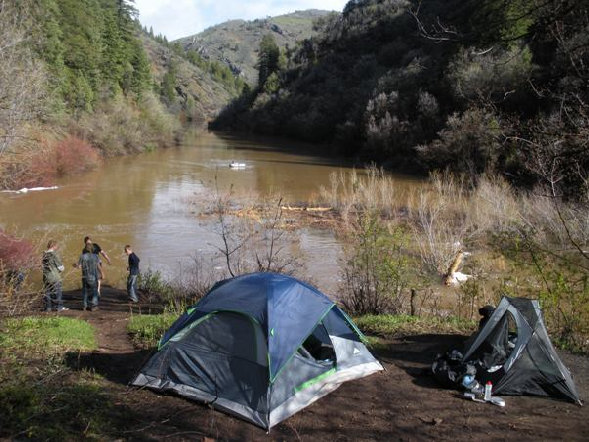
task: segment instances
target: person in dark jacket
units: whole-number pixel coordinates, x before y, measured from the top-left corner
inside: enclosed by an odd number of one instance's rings
[[[102,282],[105,278],[105,274],[104,270],[100,256],[101,256],[106,260],[108,264],[112,264],[111,263],[110,259],[107,254],[98,244],[93,242],[90,236],[85,236],[84,241],[85,246],[81,253],[89,253],[86,248],[86,244],[92,244],[92,253],[96,254],[99,260],[100,271],[98,283],[97,288],[98,296],[100,299],[101,288]]]
[[[53,305],[58,312],[70,309],[63,306],[62,297],[62,279],[61,274],[64,270],[64,266],[57,252],[58,245],[56,241],[50,240],[47,246],[47,250],[43,253],[42,262],[44,290],[44,311],[51,312]]]
[[[134,253],[130,245],[126,245],[124,250],[128,257],[128,265],[127,269],[129,273],[127,281],[127,291],[129,298],[129,300],[135,303],[138,302],[137,289],[137,278],[139,274],[139,264],[140,260],[138,256]]]
[[[90,240],[81,254],[78,263],[74,265],[82,269],[82,283],[83,305],[84,310],[89,309],[93,311],[98,308],[98,282],[100,278],[101,272],[98,255],[93,252],[93,245]]]

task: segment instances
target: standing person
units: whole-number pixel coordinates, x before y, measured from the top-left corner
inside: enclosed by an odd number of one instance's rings
[[[100,297],[101,285],[105,275],[101,259],[100,261],[100,256],[104,257],[110,266],[111,262],[107,254],[98,244],[93,242],[90,236],[86,236],[84,239],[85,248],[83,249],[82,253],[88,253],[86,250],[86,246],[88,243],[92,244],[92,253],[96,254],[99,258],[100,274],[100,278],[97,285],[98,296]]]
[[[63,306],[62,297],[62,279],[61,274],[64,270],[64,267],[60,258],[56,251],[57,251],[58,245],[56,241],[50,240],[47,245],[47,250],[43,253],[42,262],[44,288],[45,292],[44,297],[44,309],[47,313],[52,310],[52,305],[54,304],[58,312],[69,310],[68,308]]]
[[[139,264],[140,260],[138,256],[133,252],[130,245],[126,245],[124,250],[128,257],[128,265],[127,269],[129,273],[127,281],[127,291],[129,298],[129,300],[135,303],[138,302],[137,291],[137,278],[139,274]]]
[[[93,245],[90,240],[81,254],[78,263],[74,265],[81,268],[82,272],[82,283],[83,305],[84,310],[89,309],[94,312],[98,307],[98,284],[101,274],[101,270],[98,255],[93,252]],[[89,300],[91,304],[89,307]],[[88,298],[91,296],[90,300]]]

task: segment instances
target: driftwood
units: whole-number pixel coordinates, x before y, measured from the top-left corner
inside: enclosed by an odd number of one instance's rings
[[[308,207],[302,206],[304,207],[281,206],[282,211],[283,210],[294,211],[298,211],[319,212],[325,212],[330,211],[333,209],[330,207]]]
[[[470,276],[461,273],[457,271],[462,262],[464,258],[464,250],[459,250],[456,256],[450,266],[447,272],[444,276],[444,283],[446,286],[455,285],[459,283],[467,280]]]

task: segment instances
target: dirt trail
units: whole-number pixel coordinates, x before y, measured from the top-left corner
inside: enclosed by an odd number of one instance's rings
[[[108,287],[103,287],[98,310],[94,311],[83,311],[81,302],[82,296],[81,291],[74,291],[64,294],[64,303],[71,309],[63,314],[65,315],[82,319],[88,322],[95,328],[98,347],[97,352],[108,353],[120,353],[131,352],[135,350],[131,342],[128,338],[126,329],[129,317],[132,313],[133,307],[126,301],[126,292]]]
[[[127,331],[128,318],[133,314],[139,314],[146,304],[133,305],[128,302],[126,292],[106,286],[102,288],[98,309],[94,311],[82,311],[82,296],[81,291],[75,291],[64,293],[64,304],[71,309],[62,315],[85,320],[94,327],[98,347],[95,351],[79,356],[76,362],[77,368],[84,368],[93,370],[111,380],[123,385],[128,383],[133,373],[141,367],[143,361],[148,357],[147,352],[138,350],[133,346]]]
[[[550,440],[589,440],[589,408],[548,398],[526,397],[506,397],[506,408],[464,400],[454,391],[439,388],[429,373],[429,367],[436,354],[451,348],[459,348],[465,337],[445,335],[420,335],[391,338],[387,349],[377,354],[387,371],[366,378],[344,384],[333,393],[323,398],[272,429],[269,434],[254,426],[203,405],[174,396],[159,395],[146,389],[128,388],[127,384],[149,356],[149,352],[135,349],[129,339],[126,328],[129,316],[141,310],[145,313],[154,307],[143,304],[128,306],[125,292],[105,287],[98,312],[81,311],[80,292],[67,293],[66,305],[71,308],[66,315],[86,320],[96,328],[99,350],[78,356],[72,366],[93,370],[104,378],[104,387],[112,399],[116,413],[112,418],[123,431],[116,435],[122,440],[307,440],[311,441],[406,440]],[[589,358],[563,353],[563,360],[572,372],[581,397],[589,398]]]

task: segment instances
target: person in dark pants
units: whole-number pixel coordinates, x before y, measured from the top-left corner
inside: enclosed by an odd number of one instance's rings
[[[91,241],[89,241],[75,266],[81,268],[82,272],[82,281],[83,309],[85,310],[89,308],[92,311],[97,310],[98,306],[98,282],[101,276],[101,272],[98,255],[93,252],[93,245]]]
[[[128,268],[129,273],[127,281],[127,291],[129,298],[129,300],[135,303],[138,302],[137,289],[137,278],[139,274],[139,264],[140,260],[138,256],[133,252],[130,245],[126,245],[124,250],[128,257]]]
[[[62,279],[61,274],[64,270],[64,267],[60,258],[56,251],[58,247],[57,242],[53,240],[50,240],[47,245],[47,249],[43,254],[42,262],[43,274],[43,280],[45,292],[44,299],[44,309],[47,313],[52,310],[52,306],[55,305],[55,307],[58,312],[68,310],[70,310],[63,306],[62,297]]]
[[[104,279],[105,275],[104,269],[102,265],[102,261],[100,260],[100,256],[104,257],[108,264],[112,264],[111,263],[110,259],[107,254],[98,244],[93,242],[90,236],[85,236],[84,241],[85,246],[81,253],[88,253],[86,247],[88,243],[92,244],[92,253],[96,254],[99,258],[100,274],[100,278],[98,281],[97,289],[98,293],[98,297],[100,298],[100,296],[102,281]]]

